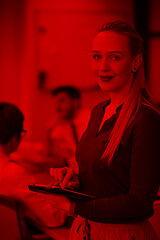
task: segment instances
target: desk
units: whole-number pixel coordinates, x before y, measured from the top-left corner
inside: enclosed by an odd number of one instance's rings
[[[41,230],[47,234],[47,235],[56,240],[68,240],[69,238],[70,228],[68,228],[65,226],[57,228],[48,228],[42,227],[42,229]]]
[[[70,219],[66,219],[68,220],[65,225],[58,227],[48,227],[44,225],[41,221],[38,221],[37,217],[34,218],[33,214],[31,219],[29,215],[28,216],[24,216],[23,219],[26,224],[26,226],[29,231],[33,236],[36,235],[41,235],[41,232],[43,235],[43,233],[55,240],[69,240],[69,236],[72,222],[71,221]]]

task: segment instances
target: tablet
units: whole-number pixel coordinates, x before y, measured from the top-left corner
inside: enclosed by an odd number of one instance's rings
[[[66,197],[82,200],[92,200],[96,198],[95,196],[89,195],[79,192],[68,189],[61,188],[56,186],[52,186],[36,184],[32,184],[34,185],[28,185],[29,189],[30,190],[35,192],[39,192],[49,194],[57,194],[55,193],[66,196]]]

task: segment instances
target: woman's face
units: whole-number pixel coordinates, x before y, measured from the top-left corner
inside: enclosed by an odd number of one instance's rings
[[[132,57],[129,43],[129,39],[126,35],[118,34],[112,31],[105,31],[98,33],[95,37],[93,41],[92,54],[92,67],[93,71],[97,77],[99,85],[103,91],[111,92],[120,91],[127,86],[132,84],[133,78],[133,74],[131,71],[133,68],[133,57]]]

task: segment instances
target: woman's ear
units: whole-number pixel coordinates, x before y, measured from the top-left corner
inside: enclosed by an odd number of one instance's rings
[[[135,57],[134,58],[132,62],[132,66],[131,71],[134,73],[138,70],[142,62],[142,60],[143,58],[141,54],[139,54]]]

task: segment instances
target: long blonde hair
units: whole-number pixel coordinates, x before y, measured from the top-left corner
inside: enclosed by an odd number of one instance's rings
[[[112,163],[113,156],[116,151],[118,148],[125,131],[131,123],[142,101],[143,97],[141,89],[145,89],[148,94],[148,90],[145,83],[143,60],[139,68],[134,74],[134,79],[131,90],[128,96],[123,105],[118,118],[114,127],[112,131],[111,131],[109,143],[108,143],[106,148],[101,158],[104,159],[108,158],[107,159],[108,164]],[[139,54],[143,55],[143,41],[141,37],[133,27],[132,27],[127,23],[119,21],[115,21],[115,22],[108,23],[102,26],[98,33],[104,31],[113,31],[117,33],[125,35],[129,37],[130,43],[131,52],[133,57],[138,55]],[[153,106],[150,102],[146,100],[146,104],[150,106]]]

